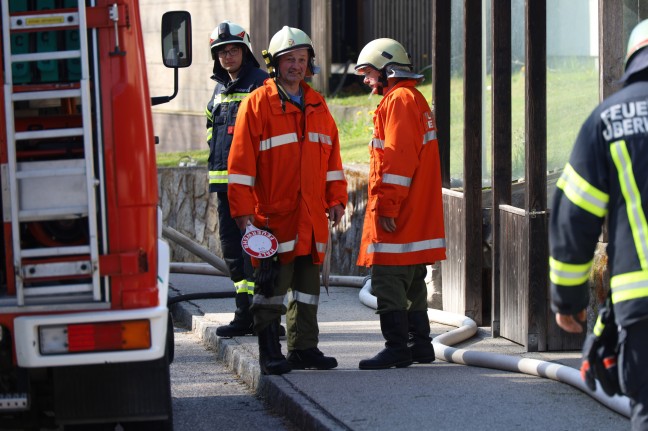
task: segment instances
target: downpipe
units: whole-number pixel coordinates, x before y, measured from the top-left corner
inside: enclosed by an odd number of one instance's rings
[[[436,357],[448,362],[526,374],[550,379],[568,384],[583,392],[610,409],[628,418],[631,416],[630,401],[626,396],[609,396],[603,392],[598,383],[595,391],[591,391],[582,380],[579,370],[563,365],[534,359],[522,358],[496,353],[453,348],[451,346],[473,337],[477,331],[477,325],[473,320],[465,316],[440,310],[429,308],[428,317],[430,321],[450,326],[454,326],[458,328],[435,337],[432,342],[434,347]],[[371,276],[363,278],[363,285],[359,294],[360,303],[370,308],[377,309],[377,300],[371,290]]]

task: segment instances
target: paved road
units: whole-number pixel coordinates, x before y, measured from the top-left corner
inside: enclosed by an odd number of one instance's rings
[[[258,376],[258,349],[254,337],[222,339],[215,336],[215,327],[232,319],[234,304],[233,298],[184,301],[173,307],[176,322],[188,327],[193,325],[193,332],[216,350],[218,358],[236,370],[246,383],[262,394],[270,394],[273,405],[301,429],[372,431],[412,430],[431,429],[442,431],[524,430],[529,431],[605,430],[624,431],[630,429],[629,420],[603,406],[587,395],[568,385],[547,379],[495,369],[465,366],[440,360],[432,364],[390,370],[364,371],[358,369],[358,361],[379,352],[384,343],[375,311],[361,304],[358,297],[358,289],[332,286],[329,293],[322,291],[318,316],[320,324],[320,348],[325,352],[336,357],[340,365],[332,371],[295,371],[279,376]],[[571,366],[579,363],[580,352],[525,352],[523,347],[502,338],[491,338],[489,328],[480,328],[477,336],[454,347],[553,362]],[[172,274],[172,295],[217,291],[222,287],[231,289],[231,283],[221,277],[179,274]],[[434,337],[453,328],[434,322],[430,326]],[[287,345],[282,341],[284,354]]]
[[[205,431],[222,430],[253,431],[262,430],[293,431],[297,430],[289,422],[265,409],[263,401],[257,398],[247,385],[221,362],[216,360],[213,353],[204,345],[198,337],[188,330],[175,328],[175,358],[171,368],[171,375],[174,417],[174,431]]]

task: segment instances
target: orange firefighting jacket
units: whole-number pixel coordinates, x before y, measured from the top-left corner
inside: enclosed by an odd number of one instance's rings
[[[416,80],[401,80],[382,99],[374,114],[374,130],[370,148],[370,167],[367,208],[365,216],[361,246],[357,262],[359,266],[384,265],[409,265],[427,263],[445,259],[445,245],[439,151],[434,117],[424,96],[415,88]],[[397,230],[391,233],[384,231],[378,223],[378,216],[395,218]]]
[[[296,256],[312,254],[314,263],[322,263],[328,236],[327,209],[339,204],[347,206],[347,184],[342,167],[337,127],[322,96],[305,83],[301,83],[304,105],[303,109],[290,101],[282,100],[272,79],[268,79],[242,102],[238,112],[233,140],[228,161],[229,180],[228,193],[232,217],[255,214],[255,227],[269,228],[279,242],[279,256],[282,263],[290,262]]]

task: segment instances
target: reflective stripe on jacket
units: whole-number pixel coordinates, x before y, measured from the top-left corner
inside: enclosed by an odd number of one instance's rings
[[[648,226],[645,207],[648,202],[648,81],[629,84],[599,105],[583,124],[568,162],[558,182],[552,205],[550,223],[550,275],[553,311],[565,314],[575,314],[589,305],[588,277],[592,266],[594,252],[604,220],[607,215],[609,240],[607,251],[613,301],[617,323],[626,326],[648,317]]]
[[[362,266],[381,265],[409,265],[427,263],[445,259],[445,245],[440,162],[434,117],[424,96],[416,89],[414,79],[400,82],[384,96],[374,114],[374,132],[370,147],[370,167],[368,197],[361,244],[357,264]],[[393,233],[386,232],[379,225],[377,216],[394,217],[397,228]]]
[[[327,209],[339,204],[347,206],[347,185],[341,162],[337,127],[322,96],[303,82],[301,86],[304,96],[304,110],[287,100],[283,105],[273,80],[266,80],[263,87],[256,90],[241,103],[237,120],[228,164],[229,176],[228,192],[232,217],[255,214],[255,226],[269,228],[279,241],[279,254],[282,262],[289,262],[296,256],[313,254],[314,263],[322,263],[328,236]]]
[[[268,74],[251,64],[243,66],[236,80],[231,81],[228,74],[223,69],[219,69],[220,74],[211,77],[218,82],[211,99],[208,104],[205,112],[207,120],[206,140],[210,148],[208,163],[209,173],[209,186],[210,192],[222,192],[227,191],[227,161],[232,140],[236,118],[240,103],[252,91],[262,85]]]

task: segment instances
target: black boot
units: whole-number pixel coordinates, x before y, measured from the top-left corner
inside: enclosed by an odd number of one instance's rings
[[[385,348],[374,357],[369,359],[361,360],[359,364],[359,369],[387,369],[393,367],[399,368],[408,366],[412,364],[412,355],[407,345],[408,337],[408,323],[406,311],[398,311],[380,314],[381,331],[386,341]]]
[[[229,325],[224,325],[217,328],[216,333],[219,337],[229,338],[237,336],[253,335],[253,320],[252,315],[249,309],[253,297],[246,292],[241,293],[237,293],[235,299],[236,307],[234,320],[231,321]]]
[[[312,369],[325,370],[334,368],[338,365],[337,360],[333,357],[327,357],[316,347],[314,348],[299,350],[293,350],[288,353],[287,359],[290,363],[293,369]]]
[[[412,312],[408,312],[409,332],[409,337],[408,346],[411,352],[413,362],[418,363],[432,363],[435,359],[435,353],[431,342],[430,331],[430,326],[427,311],[414,311]]]
[[[258,335],[259,351],[259,361],[261,370],[264,375],[280,375],[291,371],[292,367],[281,352],[281,345],[279,341],[279,321],[274,321],[261,330]]]

